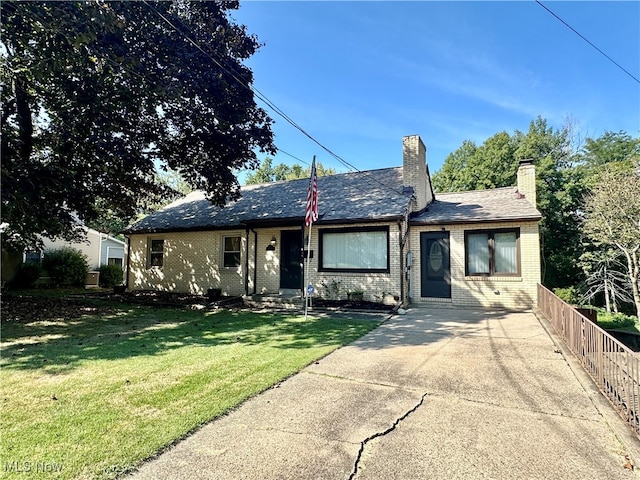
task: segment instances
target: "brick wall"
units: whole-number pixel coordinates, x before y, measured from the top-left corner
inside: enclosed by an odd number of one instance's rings
[[[134,235],[130,236],[130,251],[129,288],[135,290],[151,290],[185,292],[193,294],[206,294],[208,288],[220,288],[225,295],[241,295],[245,293],[244,273],[246,254],[245,230],[230,230],[228,231],[184,232],[162,234]],[[241,236],[241,260],[239,267],[222,268],[223,236]],[[164,247],[163,266],[147,268],[149,239],[164,239]]]
[[[301,231],[299,227],[284,229],[256,229],[258,244],[254,243],[254,231],[250,231],[247,239],[245,230],[173,233],[162,235],[132,235],[130,239],[131,247],[129,287],[135,290],[157,290],[205,294],[208,288],[220,288],[226,295],[241,295],[245,293],[245,276],[247,244],[248,239],[248,290],[251,294],[254,290],[258,293],[278,293],[280,288],[280,266],[281,230]],[[441,230],[441,226],[423,227],[413,226],[409,232],[403,253],[399,255],[401,232],[396,223],[356,224],[350,226],[389,225],[390,273],[319,272],[318,226],[313,227],[311,250],[315,253],[311,260],[309,282],[314,286],[317,296],[346,299],[349,291],[363,291],[366,300],[383,302],[385,295],[400,295],[403,272],[402,260],[410,249],[413,254],[413,264],[408,274],[413,295],[411,302],[442,303],[460,306],[477,306],[520,309],[532,307],[537,301],[537,285],[540,281],[540,262],[538,229],[537,222],[526,222],[521,224],[505,223],[490,224],[491,229],[520,227],[520,259],[521,275],[517,277],[465,277],[464,231],[487,227],[481,224],[454,225],[445,227],[450,234],[452,299],[421,298],[420,293],[420,232]],[[229,268],[221,268],[223,236],[241,236],[241,266]],[[162,267],[147,268],[148,244],[150,238],[164,238],[164,262]],[[267,250],[273,236],[276,240],[276,250]],[[406,231],[406,225],[402,223],[402,232]],[[257,258],[253,262],[254,250]],[[405,292],[408,286],[405,281]]]
[[[416,202],[413,205],[412,211],[419,211],[425,208],[426,205],[432,201],[432,195],[429,176],[427,175],[426,152],[426,148],[419,135],[403,136],[403,185],[413,187]]]
[[[397,223],[369,223],[365,224],[356,224],[342,225],[350,227],[367,226],[389,226],[389,250],[390,269],[389,273],[362,273],[340,272],[318,272],[319,253],[318,246],[319,235],[317,231],[323,227],[314,226],[313,231],[311,248],[314,252],[314,257],[310,263],[310,282],[314,287],[317,296],[325,298],[334,298],[347,299],[348,292],[357,291],[364,291],[364,300],[378,302],[383,302],[386,296],[400,295],[400,284],[401,280],[400,257],[398,253],[400,234]]]
[[[245,293],[245,276],[247,244],[246,230],[231,230],[229,231],[187,232],[141,235],[132,235],[130,239],[131,249],[129,281],[129,288],[135,290],[153,290],[183,292],[195,294],[205,294],[208,288],[221,288],[223,294],[240,295]],[[380,223],[372,224],[349,224],[348,227],[389,225],[390,273],[378,273],[318,272],[318,226],[313,226],[311,249],[315,254],[310,263],[309,282],[315,287],[316,296],[333,297],[335,293],[329,288],[333,282],[338,288],[338,297],[347,299],[347,292],[361,290],[366,300],[382,301],[385,294],[400,295],[400,257],[397,253],[400,235],[397,224]],[[250,230],[248,237],[248,293],[277,294],[280,290],[280,263],[282,242],[280,233],[284,230],[301,231],[300,227],[286,228],[266,228]],[[221,268],[223,236],[242,236],[241,266],[232,268]],[[149,239],[164,239],[163,266],[147,268]],[[276,240],[275,250],[267,249],[274,236]],[[303,285],[307,282],[304,276]]]
[[[524,160],[520,160],[519,167],[517,173],[517,187],[519,192],[524,195],[527,200],[535,207],[537,205],[536,184],[536,171],[532,160],[526,159]]]
[[[441,231],[442,226],[412,226],[410,235],[414,260],[410,275],[413,295],[412,302],[423,303],[445,304],[474,307],[478,306],[515,309],[531,309],[537,304],[537,285],[540,281],[540,248],[537,222],[525,222],[521,223],[469,224],[443,226],[450,233],[451,299],[421,298],[420,277],[421,268],[420,249],[420,232]],[[517,277],[491,277],[465,276],[464,230],[511,228],[520,227],[520,261],[521,275]]]

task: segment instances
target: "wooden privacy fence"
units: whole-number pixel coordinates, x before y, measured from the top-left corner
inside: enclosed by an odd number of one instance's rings
[[[614,407],[633,429],[636,434],[640,434],[640,357],[597,325],[539,283],[538,288],[538,308],[552,325],[557,334],[561,336],[603,393],[610,400]]]

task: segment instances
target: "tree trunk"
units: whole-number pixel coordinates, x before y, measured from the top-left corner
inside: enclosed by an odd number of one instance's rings
[[[604,286],[605,304],[607,313],[611,313],[610,298],[608,285],[607,276],[607,270],[605,265],[603,272],[604,279]]]
[[[638,256],[638,247],[630,251],[623,250],[627,258],[629,279],[630,279],[634,301],[636,309],[636,315],[640,321],[640,291],[638,283],[640,279],[640,259]]]

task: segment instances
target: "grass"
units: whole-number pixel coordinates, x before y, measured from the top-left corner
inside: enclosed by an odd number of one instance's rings
[[[204,423],[223,414],[248,398],[266,389],[340,346],[351,342],[377,326],[378,322],[357,320],[307,319],[290,315],[192,311],[176,309],[122,306],[109,315],[84,316],[76,319],[3,324],[0,389],[2,441],[0,447],[1,476],[16,470],[29,470],[29,478],[51,478],[51,472],[56,471],[56,478],[114,478]]]
[[[606,330],[614,329],[632,332],[640,332],[640,326],[637,317],[620,313],[612,313],[606,312],[606,310],[602,308],[597,308],[598,316],[598,326]]]

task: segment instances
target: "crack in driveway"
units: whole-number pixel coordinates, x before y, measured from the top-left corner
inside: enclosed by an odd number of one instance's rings
[[[392,426],[382,432],[378,432],[368,437],[360,443],[360,448],[354,463],[353,469],[349,477],[349,480],[353,480],[357,474],[359,466],[366,444],[372,440],[379,437],[384,436],[395,430],[399,423],[404,420],[415,411],[423,404],[424,400],[428,394],[428,392],[422,395],[419,402],[413,407],[402,415],[402,416],[396,419]]]

